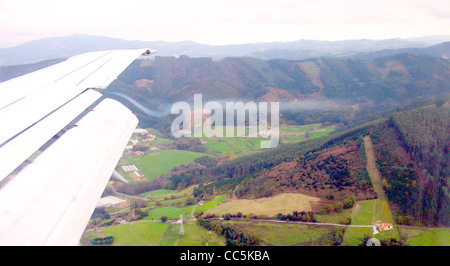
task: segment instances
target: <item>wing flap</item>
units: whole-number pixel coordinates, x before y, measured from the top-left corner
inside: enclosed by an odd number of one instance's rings
[[[106,99],[99,104],[95,109],[80,120],[77,127],[71,129],[46,150],[31,164],[23,170],[0,191],[0,245],[63,245],[76,244],[92,212],[122,153],[125,146],[138,122],[137,118],[126,108],[114,100]]]
[[[73,245],[77,243],[137,123],[138,119],[126,107],[111,99],[105,99],[85,115],[82,113],[101,97],[100,93],[88,88],[105,88],[134,60],[145,53],[146,49],[136,50],[116,50],[87,53],[70,58],[63,62],[5,82],[0,83],[0,160],[2,164],[0,171],[0,181],[15,169],[16,175],[3,182],[0,188],[0,245]],[[55,141],[47,142],[76,118],[81,113],[85,116]],[[30,164],[22,164],[32,154],[43,146],[47,147]]]
[[[15,169],[19,166],[36,151],[54,136],[70,122],[97,100],[101,97],[101,93],[92,90],[88,90],[58,110],[18,136],[7,143],[3,144],[0,149],[0,161],[2,162],[2,166],[0,169],[0,181],[6,177]]]

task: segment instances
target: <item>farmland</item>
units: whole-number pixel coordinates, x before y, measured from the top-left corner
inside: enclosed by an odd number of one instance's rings
[[[270,138],[260,136],[254,137],[237,136],[238,131],[241,130],[247,134],[250,132],[248,127],[243,128],[235,127],[233,137],[227,134],[228,127],[218,127],[213,129],[222,133],[224,137],[209,137],[212,133],[205,128],[201,137],[193,138],[187,138],[183,137],[173,140],[159,131],[152,128],[144,129],[137,133],[133,134],[128,144],[133,147],[133,151],[126,151],[118,164],[120,173],[128,180],[133,182],[142,180],[135,178],[142,176],[143,180],[150,181],[162,175],[171,173],[174,167],[192,162],[196,159],[204,156],[220,158],[230,160],[263,150],[261,147],[261,141],[268,141]],[[280,127],[280,143],[286,143],[299,142],[328,135],[335,129],[334,125],[323,126],[322,124],[305,125],[299,126],[282,124]],[[177,144],[192,139],[203,140],[202,146],[195,150],[179,149]],[[138,170],[129,172],[119,167],[130,165]]]
[[[197,225],[194,221],[190,221],[184,224],[185,232],[186,232],[184,236],[179,236],[180,225],[168,222],[154,221],[150,221],[139,221],[96,229],[85,233],[84,238],[87,239],[91,239],[99,237],[114,236],[114,245],[121,246],[187,246],[208,245],[213,246],[225,244],[224,240],[216,235],[208,232],[207,230]]]
[[[295,245],[308,246],[318,246],[330,244],[331,238],[332,226],[321,226],[292,223],[288,224],[283,223],[265,222],[248,220],[244,221],[227,221],[222,224],[233,227],[250,234],[257,235],[262,242],[262,245],[289,246]]]
[[[450,228],[432,228],[409,226],[399,226],[399,230],[402,235],[406,236],[408,240],[408,244],[411,246],[450,246]]]
[[[209,209],[206,213],[221,215],[228,213],[236,213],[241,212],[250,215],[250,214],[271,217],[275,216],[279,213],[287,214],[296,211],[311,211],[311,203],[318,202],[317,198],[312,197],[300,194],[290,193],[284,193],[271,197],[251,200],[247,199],[232,199],[221,204],[213,208]]]
[[[261,150],[261,141],[268,140],[270,139],[259,136],[260,137],[226,137],[226,128],[219,130],[222,132],[224,137],[208,137],[204,135],[200,138],[206,140],[205,147],[212,152],[229,154],[232,153],[239,157],[257,151]],[[305,141],[305,140],[317,138],[330,134],[336,127],[333,125],[323,126],[322,124],[304,125],[300,126],[281,124],[279,130],[280,143],[289,143]],[[246,133],[248,133],[248,128],[246,128]],[[238,131],[237,127],[234,131]]]
[[[335,245],[352,246],[364,244],[364,238],[375,237],[388,244],[393,238],[395,243],[402,241],[411,245],[437,245],[448,244],[446,237],[449,231],[445,229],[402,226],[395,224],[388,202],[381,184],[381,180],[370,139],[365,137],[363,146],[342,151],[363,151],[366,165],[360,166],[367,169],[367,179],[372,185],[376,197],[362,198],[349,208],[324,213],[317,211],[328,203],[325,197],[302,194],[297,191],[282,191],[266,197],[241,197],[236,192],[243,188],[243,177],[196,183],[192,186],[180,185],[177,190],[164,188],[149,191],[136,195],[142,199],[139,203],[133,203],[133,198],[128,198],[129,206],[114,207],[115,216],[106,221],[95,222],[84,235],[86,246],[93,238],[115,236],[114,245],[160,245],[164,246],[187,245],[226,245],[229,237],[222,234],[223,230],[210,230],[199,222],[209,218],[215,224],[257,238],[259,245]],[[130,154],[121,159],[121,165],[134,165],[151,180],[178,170],[195,160],[197,164],[210,162],[195,159],[206,156],[220,163],[253,153],[260,152],[259,142],[265,138],[250,138],[240,137],[226,138],[208,137],[203,135],[197,146],[203,148],[198,151],[173,149],[174,145],[183,140],[166,141],[162,137],[162,149],[145,153],[140,155]],[[324,126],[320,124],[296,126],[282,124],[280,128],[280,139],[282,143],[305,140],[326,135],[334,130],[334,126]],[[301,212],[314,212],[314,219],[305,220],[287,220],[282,217]],[[378,232],[378,223],[389,223],[393,225],[392,230]],[[180,226],[177,222],[182,215],[186,232],[185,236],[180,236]],[[197,187],[210,189],[199,197]],[[124,224],[117,224],[117,216],[125,219]],[[329,154],[338,155],[337,151],[329,150]],[[356,142],[347,142],[347,145],[356,145]],[[168,221],[162,222],[163,217]]]
[[[153,152],[143,155],[132,155],[122,158],[119,164],[132,164],[136,165],[143,174],[150,180],[160,176],[171,172],[173,167],[179,165],[191,162],[197,158],[204,156],[212,156],[204,153],[200,153],[182,150],[160,150],[162,151]]]

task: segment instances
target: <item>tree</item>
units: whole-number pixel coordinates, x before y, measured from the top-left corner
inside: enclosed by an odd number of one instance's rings
[[[161,219],[162,222],[166,222],[168,220],[167,216],[162,216]]]
[[[339,213],[343,211],[343,207],[344,207],[343,203],[340,201],[338,201],[333,204],[333,205],[335,212]]]

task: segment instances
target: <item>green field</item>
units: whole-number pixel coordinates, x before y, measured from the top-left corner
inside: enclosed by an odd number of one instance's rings
[[[429,228],[425,227],[403,226],[399,226],[399,230],[401,234],[406,236],[408,240],[408,245],[413,246],[450,246],[450,228]]]
[[[270,138],[256,137],[237,137],[236,132],[233,137],[226,137],[226,127],[220,127],[219,130],[223,132],[223,137],[206,137],[204,133],[202,138],[208,142],[204,145],[208,150],[219,153],[235,153],[237,157],[239,157],[256,151],[261,150],[261,140],[270,140]],[[330,134],[335,128],[335,126],[327,126],[323,127],[321,124],[303,125],[299,126],[295,125],[291,125],[281,124],[279,128],[280,134],[280,143],[288,143],[306,141],[305,133],[308,132],[310,139],[318,138]],[[248,126],[245,130],[246,134],[249,132]],[[237,132],[237,127],[234,131]]]
[[[375,200],[369,200],[365,201],[358,201],[354,207],[353,206],[352,219],[352,224],[361,225],[372,225],[373,223],[373,217],[375,202]]]
[[[234,220],[225,222],[227,224],[240,230],[256,236],[262,241],[261,245],[292,246],[292,245],[313,246],[320,246],[329,244],[331,240],[330,237],[333,227],[329,226],[320,226],[289,223],[258,222],[249,220],[250,221],[240,221]]]
[[[372,200],[358,201],[353,208],[351,216],[352,218],[352,225],[373,225],[376,221],[383,222],[393,223],[392,216],[390,211],[387,205],[387,201],[380,199]],[[388,240],[392,238],[400,240],[400,236],[396,226],[394,223],[394,229],[388,231],[380,232],[373,236],[373,228],[369,227],[349,227],[345,233],[343,245],[350,246],[361,244],[364,237],[367,236],[372,236],[381,240]]]
[[[332,126],[322,126],[321,124],[317,124],[297,126],[282,124],[280,127],[280,141],[283,143],[288,143],[299,142],[307,140],[306,135],[309,134],[309,139],[313,139],[322,137],[331,134],[335,130],[336,126],[330,125]]]
[[[327,223],[334,223],[339,224],[341,223],[348,218],[351,218],[352,214],[352,209],[344,209],[342,212],[338,213],[335,212],[330,214],[316,214],[315,216],[318,222]]]
[[[168,219],[178,219],[180,218],[180,214],[183,214],[183,218],[187,216],[186,212],[181,208],[170,206],[166,206],[168,207],[160,207],[149,210],[149,216],[148,216],[141,220],[161,220],[162,215],[163,216],[167,216]]]
[[[150,180],[151,180],[164,174],[170,173],[173,167],[179,165],[191,162],[200,157],[207,156],[213,156],[208,154],[204,153],[193,152],[184,150],[163,150],[156,152],[151,152],[142,156],[138,155],[132,155],[122,158],[120,162],[121,165],[126,164],[135,164],[142,173]]]
[[[140,194],[139,196],[148,198],[155,201],[158,201],[171,198],[171,197],[176,198],[190,196],[192,195],[194,188],[198,185],[194,185],[179,191],[178,190],[160,189]]]
[[[344,236],[344,240],[342,244],[342,246],[357,246],[362,243],[365,236],[372,236],[373,232],[373,229],[369,227],[348,227],[346,231]]]
[[[139,221],[118,225],[103,227],[87,233],[83,236],[85,245],[92,243],[92,239],[100,237],[114,236],[114,241],[113,245],[118,246],[202,246],[207,245],[212,246],[221,245],[225,245],[224,239],[198,225],[193,221],[189,221],[184,224],[185,233],[184,237],[179,235],[180,225],[167,222],[163,223],[158,221]]]
[[[169,226],[169,223],[155,222],[149,221],[147,222],[139,222],[129,223],[99,228],[94,231],[91,231],[83,235],[83,239],[93,239],[99,237],[103,237],[114,236],[114,245],[125,246],[155,246],[159,245],[160,240],[165,232]],[[90,244],[91,242],[86,243]]]
[[[220,204],[224,201],[228,199],[228,196],[224,195],[218,195],[212,200],[201,204],[193,205],[188,206],[184,208],[187,213],[189,214],[193,214],[196,212],[202,213],[200,212],[206,212],[210,209],[215,207]]]
[[[218,153],[236,153],[237,156],[242,156],[261,149],[260,146],[260,140],[267,140],[267,138],[241,138],[235,137],[237,138],[206,138],[207,143],[203,145],[209,150]]]

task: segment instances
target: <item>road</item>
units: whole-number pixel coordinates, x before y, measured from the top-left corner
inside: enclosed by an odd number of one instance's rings
[[[270,219],[248,219],[250,220],[243,218],[231,218],[231,220],[253,221],[262,222],[282,223],[300,224],[309,225],[331,226],[348,227],[358,227],[373,228],[376,226],[372,225],[347,225],[332,223],[309,222],[297,221],[276,220]],[[225,218],[211,218],[211,220],[222,220]]]

